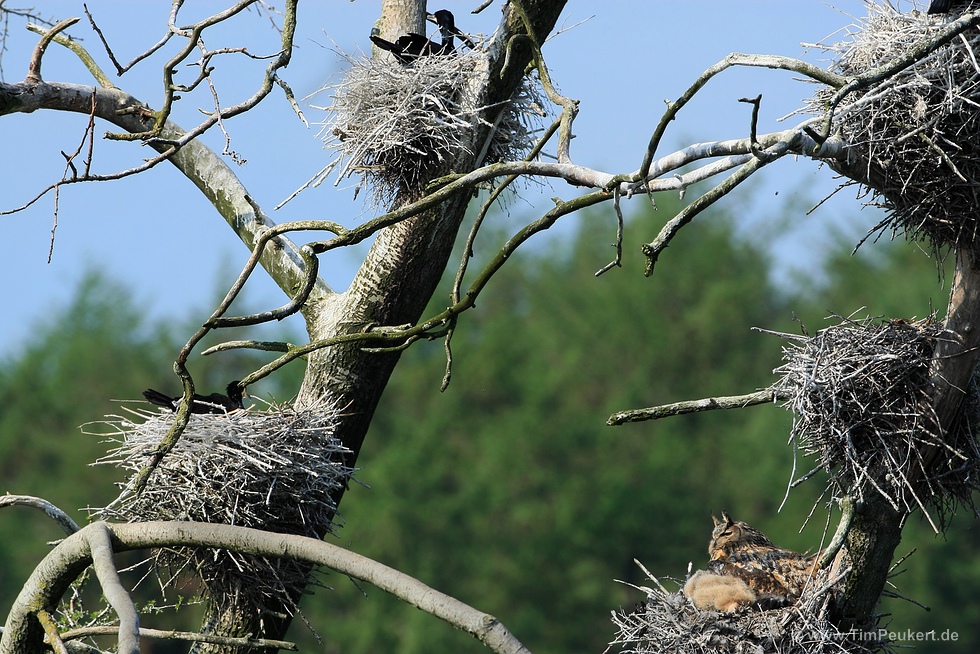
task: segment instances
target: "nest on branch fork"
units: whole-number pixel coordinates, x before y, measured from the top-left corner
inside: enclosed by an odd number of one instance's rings
[[[385,57],[373,59],[342,54],[350,66],[340,82],[320,89],[331,94],[331,104],[317,108],[329,113],[319,134],[327,149],[333,151],[333,159],[311,183],[318,185],[336,168],[338,180],[358,176],[357,190],[367,186],[374,207],[387,207],[399,192],[421,195],[425,181],[449,172],[448,165],[462,154],[472,155],[477,165],[522,159],[533,145],[539,116],[544,116],[538,85],[529,75],[509,102],[493,107],[479,106],[478,96],[487,77],[486,43],[481,43],[472,51],[422,57],[407,66]],[[474,142],[474,134],[480,126],[490,126],[490,137],[483,142]]]
[[[332,497],[348,482],[352,472],[344,462],[347,451],[334,434],[338,411],[332,406],[312,406],[297,410],[289,406],[270,406],[268,411],[241,410],[219,415],[193,415],[175,448],[160,461],[140,494],[134,495],[126,483],[122,494],[110,505],[95,512],[100,518],[128,522],[140,522],[160,520],[222,523],[319,538],[332,531],[337,509]],[[278,611],[293,589],[303,587],[309,574],[308,566],[286,560],[262,559],[223,550],[179,548],[158,550],[152,554],[157,568],[171,572],[169,582],[175,582],[188,569],[209,588],[209,597],[220,604],[222,598],[247,597],[260,609],[273,597]],[[116,415],[86,428],[119,444],[96,464],[110,464],[135,474],[145,466],[174,421],[173,414],[131,409],[136,420]]]
[[[974,433],[977,428],[977,383],[970,384],[964,420],[944,434],[932,410],[931,361],[937,340],[944,337],[940,324],[933,319],[911,322],[900,320],[879,321],[869,318],[858,321],[845,319],[810,336],[779,334],[790,341],[783,349],[784,364],[774,371],[782,377],[776,387],[795,417],[791,437],[801,452],[817,459],[819,467],[828,473],[833,492],[862,500],[868,492],[882,495],[897,510],[922,509],[927,516],[933,507],[944,521],[959,502],[973,508],[972,496],[980,471],[980,453]]]
[[[839,132],[851,148],[847,162],[828,162],[850,178],[862,179],[870,188],[874,203],[887,209],[887,216],[871,233],[886,231],[931,243],[937,251],[946,247],[969,248],[978,253],[980,188],[980,32],[975,26],[906,69],[879,83],[848,95],[835,112],[832,133]],[[923,47],[955,15],[929,16],[922,9],[902,13],[888,2],[867,2],[868,14],[842,42],[822,46],[835,54],[834,72],[847,76],[859,75],[908,55],[912,50]],[[824,114],[834,90],[822,89],[809,101],[808,112]]]
[[[834,580],[828,580],[826,571],[821,571],[793,605],[765,610],[751,605],[730,613],[699,609],[680,590],[670,591],[656,578],[648,575],[653,585],[636,587],[647,595],[645,599],[633,609],[613,613],[612,619],[617,629],[617,636],[606,651],[627,654],[700,654],[707,652],[722,654],[867,654],[889,649],[876,632],[842,632],[829,620],[830,604],[834,597]]]

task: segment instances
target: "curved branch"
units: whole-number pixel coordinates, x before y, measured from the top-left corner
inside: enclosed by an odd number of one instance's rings
[[[184,522],[147,522],[126,524],[93,523],[59,544],[34,570],[11,609],[0,643],[0,654],[33,654],[44,649],[43,639],[30,615],[39,610],[53,610],[72,581],[91,561],[89,540],[90,532],[104,530],[111,533],[114,551],[180,546],[220,548],[251,555],[294,560],[325,566],[359,580],[368,582],[410,604],[474,636],[497,654],[529,654],[527,649],[495,618],[437,590],[406,574],[350,551],[317,539],[220,524]]]
[[[660,254],[668,247],[670,242],[679,230],[705,209],[731,191],[764,166],[792,151],[803,136],[802,132],[792,132],[770,150],[762,150],[742,167],[715,187],[684,208],[662,228],[656,239],[652,242],[643,246],[642,250],[647,260],[644,275],[651,275]]]
[[[39,497],[8,494],[0,496],[0,507],[18,505],[29,506],[40,509],[56,522],[68,536],[80,530],[80,528],[76,522],[62,510],[52,503]]]
[[[556,207],[512,236],[483,269],[463,296],[447,309],[417,324],[400,327],[377,326],[369,324],[360,332],[340,334],[316,340],[302,346],[292,347],[282,356],[241,379],[243,384],[251,384],[296,359],[326,348],[343,344],[357,343],[368,345],[367,349],[378,351],[396,351],[405,345],[405,341],[423,338],[438,338],[446,335],[444,328],[463,312],[474,307],[477,298],[493,276],[502,267],[517,248],[535,234],[548,229],[561,217],[612,198],[612,194],[602,189],[566,202],[557,202]],[[378,347],[374,343],[393,343],[392,348]]]
[[[49,44],[58,34],[79,21],[78,16],[60,21],[48,30],[45,31],[35,48],[30,59],[26,80],[30,82],[42,82],[41,67],[43,56]]]
[[[52,40],[56,43],[71,50],[79,59],[97,82],[104,88],[117,88],[106,74],[98,65],[93,57],[76,41],[59,33],[54,36]],[[38,25],[31,23],[26,25],[26,29],[45,36],[49,31]]]
[[[770,55],[749,55],[738,53],[732,53],[719,62],[707,69],[677,100],[669,105],[667,110],[661,118],[650,140],[637,176],[632,182],[647,179],[656,152],[669,124],[683,107],[715,76],[731,67],[737,66],[773,68],[796,72],[836,88],[844,86],[849,79],[803,61],[787,57]]]
[[[243,184],[218,154],[195,138],[203,132],[202,125],[187,133],[177,125],[168,122],[165,133],[176,146],[154,141],[148,144],[162,154],[126,173],[135,174],[167,160],[199,188],[248,248],[253,248],[260,234],[274,224],[250,198]],[[117,89],[96,88],[74,84],[44,82],[34,83],[26,81],[14,84],[0,83],[0,115],[11,113],[29,113],[43,108],[94,115],[130,132],[144,131],[151,113],[143,102]],[[264,249],[261,263],[275,282],[289,295],[302,284],[305,277],[305,265],[296,245],[280,235],[275,247]],[[119,178],[119,175],[107,176],[90,175],[70,181],[77,182]],[[321,279],[314,294],[319,297],[329,295],[333,292]]]
[[[121,584],[113,558],[113,550],[110,531],[105,522],[95,522],[85,529],[87,543],[94,570],[101,587],[103,595],[110,606],[115,610],[120,622],[117,651],[121,654],[139,654],[139,618],[131,597]]]
[[[822,569],[828,566],[834,559],[846,542],[853,520],[856,507],[854,498],[849,497],[845,497],[840,500],[842,513],[840,522],[831,541],[820,555],[818,561],[818,568]]]

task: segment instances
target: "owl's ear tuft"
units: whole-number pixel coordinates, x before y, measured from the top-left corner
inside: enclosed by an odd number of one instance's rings
[[[716,526],[722,522],[723,522],[727,525],[730,525],[734,523],[734,521],[724,509],[722,512],[722,521],[715,521]],[[714,520],[714,515],[713,518]]]
[[[713,525],[716,526],[717,526],[721,523],[720,522],[712,513],[711,517],[713,521]]]

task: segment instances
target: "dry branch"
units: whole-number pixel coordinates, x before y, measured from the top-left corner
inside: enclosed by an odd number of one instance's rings
[[[151,522],[145,523],[108,525],[116,552],[150,548],[216,548],[220,551],[246,552],[257,558],[286,559],[324,566],[357,579],[368,582],[410,604],[445,621],[474,636],[497,654],[527,654],[528,650],[496,619],[432,588],[410,576],[350,551],[314,538],[274,533],[236,526],[183,522]],[[86,532],[94,526],[89,525],[63,541],[35,569],[13,607],[0,643],[0,654],[22,654],[42,651],[41,634],[33,627],[32,614],[39,609],[53,609],[70,582],[90,562]]]

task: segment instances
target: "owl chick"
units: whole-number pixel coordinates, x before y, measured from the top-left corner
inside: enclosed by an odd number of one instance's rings
[[[713,517],[714,526],[708,550],[710,558],[707,571],[720,575],[733,576],[742,579],[767,606],[793,603],[816,572],[817,556],[808,556],[776,547],[764,534],[743,522],[736,522],[724,511],[721,520]]]
[[[704,610],[715,610],[725,612],[732,612],[757,600],[757,595],[744,580],[738,577],[714,574],[699,569],[687,581],[683,589],[684,595],[691,599],[697,608]]]

